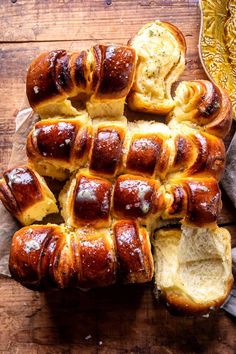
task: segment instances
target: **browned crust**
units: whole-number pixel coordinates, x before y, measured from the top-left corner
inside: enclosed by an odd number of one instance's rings
[[[28,226],[21,229],[16,232],[13,237],[10,251],[9,268],[11,274],[13,278],[28,288],[35,290],[39,290],[43,287],[54,286],[49,271],[55,265],[55,259],[53,259],[55,249],[59,247],[60,243],[63,242],[63,235],[61,232],[60,226],[56,225],[44,226],[46,225],[31,225],[33,226]]]
[[[92,129],[91,125],[86,127],[81,127],[81,128],[77,134],[72,150],[72,155],[74,160],[77,161],[81,161],[81,164],[87,160],[89,152],[91,147],[92,141]]]
[[[177,218],[181,218],[185,217],[188,212],[188,197],[186,192],[182,185],[176,185],[172,184],[167,190],[172,195],[173,199],[173,203],[165,210],[165,214],[169,216],[167,217],[173,218],[171,217]]]
[[[192,91],[194,89],[194,85],[198,86],[196,90],[196,97],[194,97],[194,93],[191,95],[189,95],[187,105],[192,106],[192,117],[187,115],[186,120],[190,119],[189,120],[197,125],[201,129],[205,131],[210,134],[214,135],[220,138],[224,138],[230,130],[232,122],[232,105],[229,97],[225,90],[217,86],[211,82],[207,80],[194,80],[190,81],[186,81],[182,83],[186,86],[190,86]],[[172,115],[170,115],[170,119],[174,118],[175,112],[174,110]],[[178,95],[176,95],[175,99],[178,99]],[[183,102],[183,110],[185,104]],[[188,111],[190,111],[190,107],[188,107]],[[178,121],[178,115],[177,118]]]
[[[0,182],[0,199],[7,210],[13,215],[17,217],[17,216],[20,211],[19,206],[18,208],[17,202],[9,187],[4,179],[1,179]]]
[[[182,135],[178,134],[174,139],[175,147],[175,154],[173,162],[171,168],[171,170],[175,171],[179,171],[184,170],[187,166],[188,168],[189,163],[191,160],[193,152],[194,147],[189,136]]]
[[[40,121],[35,124],[33,131],[30,135],[31,135],[31,140],[29,136],[29,146],[27,143],[27,153],[29,157],[35,154],[31,152],[32,147],[31,143],[32,143],[34,139],[36,140],[34,146],[37,150],[42,159],[55,159],[69,161],[71,153],[71,149],[74,143],[77,131],[76,124],[72,124],[72,122],[60,121],[55,122],[45,121]]]
[[[219,215],[222,206],[220,189],[216,179],[212,177],[206,178],[199,177],[186,178],[173,178],[165,187],[165,191],[171,195],[173,199],[170,205],[168,202],[163,212],[164,218],[183,218],[182,222],[199,227],[209,226],[215,224]]]
[[[76,235],[78,238],[78,248],[80,256],[80,264],[81,266],[79,286],[85,288],[90,288],[106,286],[113,284],[116,280],[116,272],[117,264],[114,246],[112,249],[111,246],[111,242],[108,242],[107,237],[103,235],[103,231],[100,232],[99,235],[89,236],[89,228],[88,230],[88,234],[82,234],[78,231]]]
[[[96,54],[95,57],[96,66],[95,75],[96,79],[91,88],[95,88],[95,95],[96,99],[102,98],[103,99],[108,98],[117,99],[121,98],[126,97],[129,92],[133,82],[136,59],[136,54],[135,50],[129,47],[125,46],[107,45],[96,45],[93,49]],[[100,69],[98,74],[98,70],[97,65]]]
[[[153,262],[148,234],[144,229],[139,229],[138,225],[132,221],[120,221],[114,225],[114,241],[109,229],[96,230],[89,227],[78,229],[68,235],[66,230],[62,226],[50,224],[46,225],[32,225],[19,230],[13,235],[9,261],[9,267],[12,277],[23,285],[33,290],[44,290],[54,287],[60,288],[73,287],[91,288],[105,286],[112,284],[119,278],[122,282],[143,282],[150,281],[153,275]]]
[[[93,57],[93,61],[88,66],[88,52],[84,51],[77,53],[68,54],[65,50],[58,50],[43,53],[33,60],[28,70],[26,82],[26,90],[28,99],[31,106],[35,109],[44,103],[50,104],[57,100],[61,100],[75,96],[81,92],[89,95],[94,94],[95,99],[118,99],[126,97],[133,83],[134,73],[136,62],[136,54],[135,50],[127,46],[103,45],[96,45],[91,50]]]
[[[71,211],[74,225],[79,226],[88,224],[97,227],[105,226],[109,226],[110,216],[111,193],[111,189],[112,185],[109,181],[101,178],[79,174],[76,178],[76,185],[73,191],[72,200],[72,209]]]
[[[35,290],[44,290],[53,287],[63,288],[73,286],[86,288],[110,285],[116,281],[116,263],[115,250],[111,242],[108,242],[107,237],[102,231],[95,233],[93,229],[85,229],[77,230],[75,234],[71,234],[68,242],[66,242],[66,235],[60,226],[51,224],[49,225],[33,225],[29,227],[25,227],[16,232],[13,237],[10,254],[9,265],[10,272],[13,278],[28,288]]]
[[[78,120],[72,119],[49,119],[47,120],[42,120],[36,123],[33,129],[29,134],[27,138],[26,150],[28,158],[33,165],[38,160],[42,166],[43,163],[51,162],[60,166],[60,161],[68,165],[68,168],[73,167],[75,168],[80,166],[87,158],[91,144],[91,126],[84,126]]]
[[[120,276],[123,282],[144,282],[151,281],[153,274],[153,260],[151,252],[149,238],[147,233],[144,228],[140,229],[135,221],[127,220],[120,220],[114,224],[113,229],[114,236],[116,244],[117,256],[118,263],[119,267]]]
[[[198,150],[197,158],[187,171],[187,175],[189,176],[193,175],[197,173],[202,173],[205,177],[208,174],[214,177],[219,181],[225,168],[225,160],[226,156],[224,142],[220,139],[211,135],[201,132],[195,134],[190,136],[193,139],[194,143]]]
[[[88,69],[86,64],[88,53],[87,51],[83,51],[80,53],[72,53],[70,56],[70,71],[74,86],[78,86],[76,87],[83,89],[81,90],[86,90],[87,86],[87,83]]]
[[[34,108],[41,103],[49,98],[53,99],[65,95],[58,79],[57,75],[60,70],[56,70],[58,60],[62,59],[61,63],[63,66],[63,59],[66,55],[66,50],[57,50],[55,51],[47,52],[43,53],[33,60],[29,68],[27,73],[26,84],[26,91],[27,95],[30,105]],[[69,84],[68,80],[68,72],[64,76],[66,80],[65,86],[68,88],[67,84]],[[68,71],[68,68],[67,66],[63,67]]]
[[[233,278],[232,278],[228,280],[225,293],[224,295],[216,300],[203,303],[197,303],[195,302],[185,295],[176,292],[170,293],[163,292],[161,297],[165,300],[170,311],[173,311],[178,314],[182,314],[191,315],[205,313],[216,309],[220,307],[224,302],[230,293],[234,282]]]
[[[219,214],[222,206],[221,197],[221,192],[219,186],[217,182],[213,177],[208,179],[190,180],[182,181],[188,197],[188,205],[187,214],[184,219],[187,223],[196,225],[199,227],[216,223]]]
[[[163,140],[162,138],[149,134],[137,134],[132,138],[127,156],[126,165],[126,169],[128,172],[141,174],[142,175],[153,176],[155,172],[156,166],[161,154],[161,151]]]
[[[232,106],[228,95],[225,90],[219,87],[209,81],[205,80],[197,80],[193,82],[195,82],[203,86],[205,93],[200,99],[197,105],[198,113],[196,119],[196,123],[204,127],[207,132],[221,138],[225,137],[229,131],[232,123]]]
[[[5,206],[16,218],[19,214],[35,204],[43,198],[42,189],[40,183],[32,169],[31,169],[26,166],[15,167],[4,172],[3,177],[0,184],[0,198]]]
[[[168,145],[167,142],[168,141],[164,141],[162,145],[161,151],[158,160],[156,167],[156,174],[162,178],[164,178],[169,171],[169,164],[171,156],[171,150]]]
[[[160,184],[156,181],[151,179],[147,179],[142,177],[129,175],[123,175],[118,177],[114,187],[113,202],[113,211],[116,216],[122,218],[129,218],[133,219],[140,218],[147,218],[153,214],[157,214],[160,210],[162,205],[160,198],[162,201],[161,195],[156,192]]]
[[[220,109],[219,113],[215,119],[211,122],[207,124],[205,128],[207,132],[216,136],[220,138],[224,138],[228,133],[230,130],[232,123],[233,115],[232,108],[232,104],[228,94],[227,93],[223,88],[219,87],[217,89],[221,100],[220,105]]]
[[[90,159],[90,164],[89,166],[90,170],[96,173],[105,175],[106,176],[114,176],[117,170],[121,163],[122,151],[123,143],[125,134],[123,129],[117,127],[111,126],[104,127],[99,127],[94,135],[93,142]]]
[[[197,132],[193,134],[183,135],[179,134],[174,138],[175,146],[175,154],[169,173],[177,172],[184,177],[193,177],[197,176],[208,177],[212,176],[219,180],[224,170],[225,164],[225,149],[224,144],[222,140],[214,136],[207,133],[201,132]]]

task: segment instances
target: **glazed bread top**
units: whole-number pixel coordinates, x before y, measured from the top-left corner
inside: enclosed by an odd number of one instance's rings
[[[183,223],[200,227],[205,225],[214,226],[221,207],[221,194],[218,184],[214,178],[181,178],[171,179],[163,185],[157,180],[129,174],[119,176],[112,184],[109,180],[90,174],[88,170],[80,170],[65,186],[61,192],[59,198],[65,223],[71,227],[78,227],[88,225],[92,225],[96,228],[107,227],[111,224],[112,219],[120,219],[135,220],[152,230],[157,226],[161,219],[169,220],[174,219],[179,220]]]
[[[180,177],[202,176],[207,177],[214,177],[219,180],[224,169],[225,161],[225,149],[222,140],[203,131],[199,131],[194,128],[179,124],[170,128],[162,123],[140,121],[133,123],[128,123],[125,117],[119,120],[103,119],[91,121],[78,116],[74,118],[56,118],[39,121],[28,136],[27,145],[27,153],[30,163],[41,175],[54,177],[60,180],[68,178],[70,174],[82,167],[88,166],[91,173],[111,179],[125,173],[135,174],[145,177],[158,178],[164,181],[174,175]]]
[[[56,114],[67,115],[76,115],[78,112],[67,99],[73,97],[81,95],[83,101],[90,99],[100,101],[109,101],[124,100],[128,93],[133,82],[134,73],[136,62],[136,55],[135,50],[127,46],[118,46],[112,45],[97,45],[93,47],[88,51],[83,51],[80,53],[68,53],[64,50],[60,50],[43,53],[32,62],[28,70],[27,77],[27,95],[29,102],[33,109],[43,117],[52,116]]]
[[[12,243],[10,255],[9,266],[12,276],[23,285],[35,290],[43,290],[53,287],[61,288],[70,287],[91,288],[96,287],[107,286],[117,281],[125,283],[130,282],[146,282],[151,280],[153,275],[153,262],[148,232],[133,221],[121,220],[113,224],[112,229],[104,228],[97,230],[92,227],[86,227],[73,230],[63,225],[33,225],[29,227],[25,227],[15,233]]]
[[[44,53],[32,61],[27,76],[27,96],[30,104],[41,117],[45,118],[59,114],[66,116],[71,115],[76,115],[77,110],[67,98],[76,98],[80,102],[86,103],[87,109],[92,117],[113,116],[122,116],[124,108],[124,102],[132,87],[128,102],[129,106],[134,110],[147,111],[151,113],[159,113],[166,114],[173,108],[174,104],[171,94],[171,86],[178,78],[184,69],[186,45],[183,34],[172,24],[156,21],[144,26],[133,39],[129,41],[128,46],[104,45],[96,45],[89,50],[78,53],[68,53],[64,50],[58,50]]]

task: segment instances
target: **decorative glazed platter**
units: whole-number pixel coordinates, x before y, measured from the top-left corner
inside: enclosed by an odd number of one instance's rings
[[[210,79],[227,90],[231,98],[233,106],[234,118],[236,118],[236,0],[201,0],[199,1],[201,12],[201,27],[199,45],[200,59],[201,57],[202,64],[206,72]]]

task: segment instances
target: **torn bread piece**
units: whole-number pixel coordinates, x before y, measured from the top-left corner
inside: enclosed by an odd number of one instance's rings
[[[59,212],[58,210],[55,197],[48,187],[43,177],[42,177],[35,171],[27,166],[22,166],[20,167],[13,168],[4,172],[3,177],[0,181],[0,199],[8,211],[10,211],[13,216],[17,218],[22,225],[29,225],[36,221],[41,221],[46,215]]]
[[[182,229],[172,228],[160,229],[155,234],[153,244],[154,248],[155,278],[156,287],[162,294],[171,308],[183,313],[192,313],[207,312],[213,307],[219,307],[225,300],[229,294],[232,286],[233,280],[231,262],[231,249],[230,234],[226,229],[217,227],[213,228],[199,228],[186,226],[182,226]]]
[[[185,67],[185,61],[186,43],[183,35],[180,30],[173,25],[166,22],[154,21],[144,26],[128,43],[136,50],[138,56],[138,60],[134,82],[128,97],[128,105],[132,110],[152,113],[157,114],[166,114],[172,110],[174,106],[174,101],[171,96],[171,89],[172,85],[179,77],[182,73]]]

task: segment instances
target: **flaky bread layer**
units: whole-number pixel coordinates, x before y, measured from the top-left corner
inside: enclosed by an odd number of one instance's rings
[[[185,66],[185,59],[186,45],[184,37],[180,30],[172,24],[165,22],[156,21],[146,24],[129,43],[137,52],[138,58],[134,82],[128,97],[128,105],[132,110],[160,114],[166,114],[172,110],[174,106],[174,101],[171,96],[171,86],[176,81],[183,71]]]

